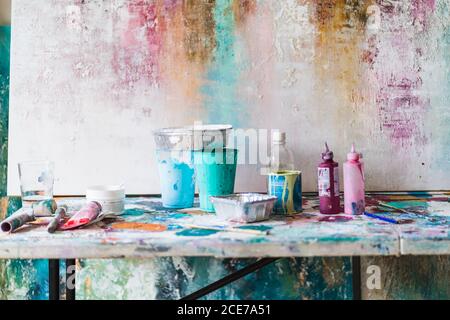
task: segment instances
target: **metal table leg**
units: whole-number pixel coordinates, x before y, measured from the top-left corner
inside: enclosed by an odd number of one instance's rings
[[[66,295],[66,300],[75,300],[75,278],[76,264],[76,260],[74,259],[66,259],[66,281],[65,285]]]
[[[361,286],[361,260],[360,256],[353,256],[352,259],[352,280],[353,296],[353,300],[360,300],[362,299]]]
[[[50,259],[48,260],[49,270],[49,300],[59,300],[60,298],[59,281],[60,283],[59,275],[60,265],[59,267],[60,260],[58,259]]]
[[[270,264],[279,259],[280,258],[262,258],[256,262],[245,267],[217,281],[201,289],[180,299],[183,300],[194,300],[198,299],[231,283],[251,273],[260,269],[269,264]]]

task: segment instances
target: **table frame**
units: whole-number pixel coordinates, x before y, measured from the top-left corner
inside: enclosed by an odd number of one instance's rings
[[[216,281],[180,299],[181,300],[197,300],[227,285],[280,259],[282,258],[261,258],[255,262]],[[49,300],[60,300],[60,259],[49,259]],[[361,258],[358,256],[352,256],[352,282],[353,300],[361,300]],[[66,300],[76,300],[75,288],[69,289],[67,285],[67,280],[70,276],[74,277],[75,273],[76,259],[65,259],[66,265],[64,284],[66,297]],[[75,285],[75,279],[73,283]]]

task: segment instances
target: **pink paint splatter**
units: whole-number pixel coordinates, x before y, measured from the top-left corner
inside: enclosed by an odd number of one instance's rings
[[[412,0],[411,3],[412,8],[411,9],[411,14],[414,20],[413,23],[415,24],[419,24],[425,27],[427,24],[429,15],[435,8],[435,0]]]
[[[162,50],[163,21],[158,17],[156,4],[152,1],[142,0],[131,0],[128,5],[129,18],[127,28],[122,34],[120,41],[114,48],[113,63],[114,72],[119,76],[122,83],[132,87],[136,83],[142,80],[148,81],[151,84],[157,84],[159,80],[158,60]]]
[[[326,216],[319,218],[319,221],[322,222],[347,222],[353,219],[352,217],[339,215],[329,215],[331,216]]]
[[[393,21],[393,24],[385,25],[383,32],[370,36],[367,40],[366,49],[363,53],[361,60],[369,65],[375,76],[377,92],[376,97],[381,131],[389,135],[392,144],[405,147],[425,145],[428,140],[424,128],[424,122],[425,114],[430,106],[430,98],[424,94],[422,79],[422,71],[423,51],[419,43],[414,40],[422,30],[415,28],[413,24],[419,23],[425,28],[430,15],[434,9],[435,0],[416,0],[411,3],[409,12],[402,12],[402,6],[394,4],[381,8],[382,14],[390,18],[382,21]],[[404,21],[414,21],[410,24],[406,23],[395,23],[396,19],[404,19]],[[416,32],[411,38],[411,31]]]
[[[403,77],[399,74],[395,75],[391,73],[391,77],[380,89],[377,95],[376,100],[379,109],[382,131],[387,131],[390,135],[391,141],[402,146],[412,145],[413,143],[421,145],[425,144],[427,139],[422,131],[421,124],[423,121],[423,116],[429,104],[429,100],[421,97],[416,93],[422,85],[422,81],[419,74],[414,77]]]

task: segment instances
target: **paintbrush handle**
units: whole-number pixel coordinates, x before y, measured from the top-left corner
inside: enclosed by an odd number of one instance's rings
[[[50,233],[54,233],[57,229],[61,221],[61,220],[66,214],[68,210],[67,206],[63,206],[65,205],[58,207],[58,208],[55,213],[55,216],[48,225],[47,227],[47,231]]]
[[[8,218],[1,222],[0,227],[3,232],[7,232],[11,233],[27,223],[35,220],[35,217],[32,210],[27,210],[22,208],[17,211],[12,215]]]
[[[382,216],[381,216],[374,214],[366,212],[364,212],[364,216],[365,215],[369,217],[394,224],[398,224],[398,222],[397,220]]]
[[[380,201],[379,204],[379,205],[389,208],[405,213],[410,213],[410,212],[404,209],[396,207]]]

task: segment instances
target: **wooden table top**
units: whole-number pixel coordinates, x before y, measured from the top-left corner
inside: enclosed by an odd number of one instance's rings
[[[215,215],[201,213],[198,209],[185,212],[176,211],[163,208],[158,197],[135,197],[126,199],[126,210],[121,217],[124,221],[101,223],[83,229],[71,231],[59,231],[53,234],[47,233],[45,226],[26,226],[11,234],[0,234],[0,258],[36,259],[41,258],[147,258],[159,256],[211,256],[224,258],[253,257],[349,256],[360,255],[382,256],[387,255],[437,255],[450,254],[450,192],[431,193],[423,192],[412,192],[408,193],[373,193],[367,195],[367,212],[386,212],[387,209],[378,206],[381,201],[414,213],[390,213],[393,215],[413,219],[412,224],[392,224],[365,216],[351,216],[342,214],[334,216],[321,215],[318,211],[318,202],[315,196],[304,196],[304,212],[290,216],[275,216],[270,220],[259,223],[245,224],[231,224],[232,227],[244,230],[256,230],[269,232],[256,234],[191,228],[190,224],[216,227],[231,226],[219,220]],[[20,207],[20,197],[4,197],[1,204],[2,216],[11,214]],[[66,204],[74,211],[84,203],[84,198],[57,198],[58,204]]]

